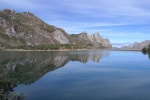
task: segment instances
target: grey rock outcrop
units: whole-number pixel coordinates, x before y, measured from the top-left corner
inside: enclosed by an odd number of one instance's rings
[[[59,43],[64,44],[69,44],[70,43],[68,37],[65,35],[67,34],[65,34],[61,31],[60,30],[56,30],[55,32],[54,30],[54,37]]]
[[[85,32],[83,32],[77,35],[73,34],[75,35],[71,34],[73,35],[70,35],[71,39],[70,41],[73,43],[77,43],[75,42],[76,40],[79,45],[79,43],[83,44],[87,44],[92,45],[99,46],[107,48],[111,48],[112,46],[110,43],[109,39],[107,38],[108,39],[103,39],[99,34],[98,32],[95,33],[91,35],[87,35],[89,34]]]

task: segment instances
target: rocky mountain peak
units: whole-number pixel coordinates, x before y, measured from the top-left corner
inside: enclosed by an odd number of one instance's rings
[[[88,35],[88,33],[84,31],[84,32],[79,33],[82,35]]]
[[[140,42],[135,41],[134,44],[138,44]]]
[[[98,37],[100,36],[98,32],[95,33],[91,35],[95,35],[93,36]]]
[[[109,39],[107,38],[104,40],[109,41]]]
[[[9,14],[14,13],[16,12],[14,10],[4,9],[5,10],[0,10],[1,12]]]

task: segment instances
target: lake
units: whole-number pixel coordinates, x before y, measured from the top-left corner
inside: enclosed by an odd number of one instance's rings
[[[64,51],[60,52],[48,51],[0,51],[0,60],[1,68],[11,73],[7,77],[14,81],[14,82],[19,85],[15,87],[14,90],[15,93],[22,93],[26,95],[26,98],[23,100],[150,100],[150,62],[149,55],[145,55],[140,52],[136,51],[119,51],[97,50],[88,50],[86,51]]]

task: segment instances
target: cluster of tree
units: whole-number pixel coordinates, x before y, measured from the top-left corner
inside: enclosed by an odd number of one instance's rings
[[[150,45],[149,43],[148,47],[144,47],[142,50],[142,52],[146,54],[146,53],[150,53]]]
[[[142,53],[146,55],[147,54],[150,60],[150,45],[149,43],[148,47],[144,47],[142,50]]]
[[[34,45],[36,46],[30,45],[23,45],[19,46],[11,47],[11,49],[17,49],[32,50],[68,50],[81,49],[85,49],[98,48],[102,48],[100,47],[94,47],[93,45],[89,44],[84,45],[70,44],[49,44],[47,45]]]

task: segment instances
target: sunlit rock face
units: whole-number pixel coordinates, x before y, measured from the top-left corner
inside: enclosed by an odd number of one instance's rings
[[[91,45],[98,46],[106,48],[112,48],[112,44],[111,46],[110,42],[108,38],[107,39],[103,39],[99,34],[98,32],[95,33],[91,35],[87,35],[89,34],[85,32],[83,32],[79,34],[74,34],[70,35],[70,39],[71,43],[81,44],[86,45],[84,44]]]
[[[17,13],[11,10],[6,9],[1,11],[0,12],[0,38],[4,41],[0,41],[0,42],[4,42],[9,44],[12,45],[14,44],[15,45],[27,44],[28,45],[36,45],[53,44],[69,44],[68,34],[62,29],[56,27],[51,25],[49,25],[41,20],[41,19],[32,14],[33,13],[27,12],[21,13]]]

